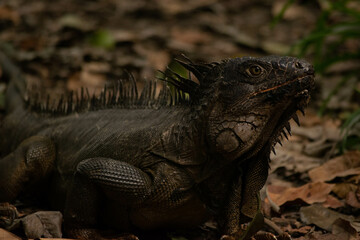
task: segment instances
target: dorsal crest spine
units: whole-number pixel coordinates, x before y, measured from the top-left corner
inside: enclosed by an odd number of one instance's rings
[[[157,80],[145,81],[145,87],[139,92],[136,81],[133,75],[127,72],[127,78],[116,81],[109,85],[105,85],[100,95],[90,94],[88,89],[83,87],[77,92],[72,91],[68,94],[62,95],[57,102],[51,105],[49,96],[47,96],[44,104],[40,99],[39,94],[35,94],[27,100],[27,104],[30,109],[35,112],[56,116],[61,115],[65,115],[87,111],[93,111],[101,109],[120,108],[157,108],[178,105],[189,105],[198,104],[199,100],[202,96],[202,91],[203,87],[209,85],[206,81],[206,76],[211,69],[220,63],[200,64],[194,64],[191,60],[184,56],[186,61],[175,59],[179,64],[189,71],[189,77],[184,77],[169,68],[164,72],[159,71],[163,75],[158,79],[163,82],[160,92],[158,88]],[[195,76],[198,82],[194,81],[191,77],[191,73]]]

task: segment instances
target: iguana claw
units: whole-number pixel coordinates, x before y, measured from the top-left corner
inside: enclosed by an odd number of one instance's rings
[[[258,233],[253,236],[249,238],[246,239],[251,240],[290,240],[292,239],[289,234],[285,233],[280,235],[277,237],[273,234],[268,232],[261,232],[263,233]],[[219,239],[222,240],[237,240],[242,239],[240,240],[244,239],[237,236],[224,235]]]
[[[258,233],[253,236],[250,240],[291,240],[291,239],[290,235],[286,233],[282,234],[277,237],[273,234],[268,232],[264,232],[262,233]]]
[[[0,226],[6,228],[4,229],[8,229],[14,222],[14,220],[18,218],[19,214],[15,206],[12,205],[6,202],[7,203],[0,203]]]

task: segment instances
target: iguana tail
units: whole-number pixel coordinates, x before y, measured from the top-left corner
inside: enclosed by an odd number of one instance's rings
[[[8,113],[13,111],[18,108],[24,108],[25,104],[25,99],[24,99],[26,91],[26,83],[25,79],[21,73],[20,69],[12,63],[12,62],[4,53],[0,51],[0,64],[2,72],[3,77],[5,76],[9,81],[5,96],[6,106],[6,112]]]

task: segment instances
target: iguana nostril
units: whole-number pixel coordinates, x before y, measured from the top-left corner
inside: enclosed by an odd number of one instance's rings
[[[303,65],[299,62],[295,62],[295,67],[301,69],[303,68]]]

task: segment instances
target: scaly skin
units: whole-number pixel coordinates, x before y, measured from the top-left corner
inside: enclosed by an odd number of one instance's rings
[[[53,116],[45,113],[29,111],[21,101],[25,82],[18,77],[16,68],[10,68],[5,57],[0,55],[4,70],[10,78],[7,96],[8,103],[15,101],[19,104],[8,104],[7,115],[0,127],[0,202],[14,200],[29,187],[46,182],[50,183],[47,194],[53,205],[64,209],[66,231],[69,236],[81,239],[104,239],[97,229],[103,227],[116,229],[120,232],[130,232],[135,229],[184,228],[195,227],[211,217],[217,218],[221,233],[230,236],[238,234],[241,222],[251,219],[256,213],[258,192],[266,182],[270,151],[284,128],[288,128],[288,122],[298,109],[302,110],[309,98],[309,90],[313,87],[314,73],[312,66],[305,61],[289,57],[237,58],[217,63],[204,65],[189,63],[181,63],[197,76],[200,84],[173,74],[166,79],[179,89],[189,93],[190,99],[173,105],[165,104],[154,108],[139,107],[136,102],[128,107],[107,108]],[[179,78],[179,82],[172,81],[174,77]],[[150,102],[150,97],[145,101]]]

